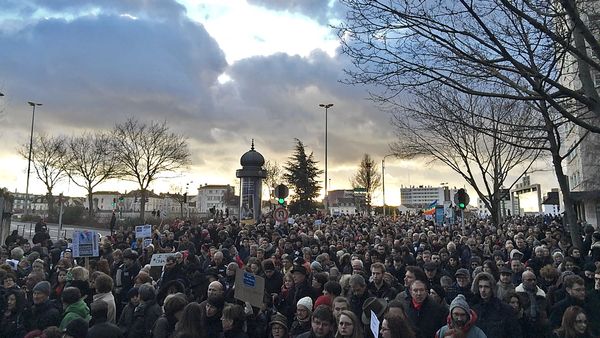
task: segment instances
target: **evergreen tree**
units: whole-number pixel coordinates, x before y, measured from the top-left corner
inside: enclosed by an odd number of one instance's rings
[[[365,202],[366,207],[369,215],[371,211],[371,206],[372,196],[375,190],[381,186],[381,180],[382,178],[373,159],[366,153],[361,161],[358,171],[352,180],[353,188],[364,188],[366,193]]]
[[[324,172],[317,168],[317,163],[313,158],[312,152],[307,156],[304,145],[299,139],[295,139],[296,143],[294,154],[288,160],[284,168],[286,171],[283,176],[284,180],[287,181],[295,192],[289,207],[291,213],[298,214],[310,213],[315,211],[316,205],[313,199],[317,197],[321,188],[316,178]]]

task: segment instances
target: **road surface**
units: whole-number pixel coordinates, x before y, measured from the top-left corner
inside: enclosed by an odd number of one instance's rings
[[[63,225],[62,230],[61,236],[59,236],[59,225],[57,224],[47,223],[47,228],[49,232],[50,236],[52,240],[56,240],[58,238],[72,238],[73,230],[91,230],[99,232],[103,236],[110,235],[110,231],[107,229],[90,228],[84,227],[80,227],[69,225]],[[11,221],[11,225],[10,234],[14,230],[18,230],[20,235],[27,239],[31,239],[35,233],[34,234],[35,227],[35,223],[15,221]]]

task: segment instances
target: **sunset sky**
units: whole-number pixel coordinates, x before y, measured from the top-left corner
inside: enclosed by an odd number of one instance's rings
[[[330,189],[350,188],[350,177],[356,173],[362,154],[369,153],[379,165],[395,136],[388,114],[379,110],[368,98],[368,88],[343,84],[344,70],[351,67],[350,59],[340,53],[338,35],[330,26],[343,20],[345,12],[337,1],[309,0],[213,0],[182,1],[161,0],[4,0],[0,17],[0,91],[7,96],[0,98],[0,138],[0,187],[25,192],[27,162],[16,153],[18,145],[28,142],[31,114],[27,100],[44,104],[36,110],[35,133],[75,135],[85,131],[108,129],[132,116],[142,121],[166,121],[172,130],[189,138],[192,165],[184,171],[170,174],[150,187],[156,192],[168,192],[171,186],[214,184],[238,184],[235,177],[241,155],[250,148],[251,139],[255,139],[256,148],[267,159],[283,165],[294,149],[294,138],[300,138],[324,167],[324,111],[318,103],[334,103],[329,112],[328,146]],[[463,180],[444,166],[426,166],[424,162],[399,160],[389,157],[386,161],[386,203],[398,205],[400,185],[437,185],[446,181],[451,186],[464,186]],[[53,192],[83,197],[84,191],[66,180]],[[129,190],[137,188],[134,183],[113,181],[102,185],[99,190]],[[542,181],[544,192],[557,185],[547,173],[532,177],[532,182]],[[43,185],[32,175],[30,192],[45,193]],[[375,203],[381,204],[381,191],[375,195]]]

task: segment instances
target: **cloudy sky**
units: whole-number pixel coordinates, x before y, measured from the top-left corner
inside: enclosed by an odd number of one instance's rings
[[[335,103],[329,111],[328,145],[330,189],[348,188],[363,154],[368,153],[380,164],[394,138],[389,116],[367,100],[367,88],[350,86],[340,83],[350,62],[340,51],[336,32],[329,27],[344,18],[344,9],[335,1],[311,0],[3,0],[0,18],[0,89],[6,96],[0,99],[1,116],[0,187],[25,192],[27,162],[16,153],[17,146],[28,141],[31,116],[30,100],[44,104],[36,111],[35,132],[72,135],[88,130],[106,129],[133,116],[143,121],[166,120],[172,130],[188,137],[192,156],[192,165],[185,171],[170,174],[150,187],[157,192],[167,192],[172,185],[234,184],[240,156],[249,149],[252,138],[266,159],[283,164],[292,152],[295,138],[301,139],[323,167],[324,159],[324,111],[318,103]],[[400,185],[438,185],[442,182],[461,187],[465,183],[447,168],[388,158],[386,162],[386,203],[398,204]],[[83,191],[65,180],[54,192],[84,196]],[[108,182],[99,189],[124,191],[137,188],[133,183]],[[44,188],[32,174],[31,189],[32,193],[44,193]],[[375,199],[381,204],[381,192]]]

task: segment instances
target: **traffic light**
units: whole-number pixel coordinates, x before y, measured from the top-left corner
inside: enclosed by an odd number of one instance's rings
[[[469,198],[467,192],[466,193],[465,189],[462,188],[457,191],[456,195],[457,207],[458,205],[459,209],[464,210],[466,207],[469,201],[468,200]]]
[[[279,205],[284,205],[285,203],[285,198],[289,195],[289,191],[288,187],[282,184],[281,184],[276,187],[275,186],[274,194],[276,198],[277,196],[277,201]]]

